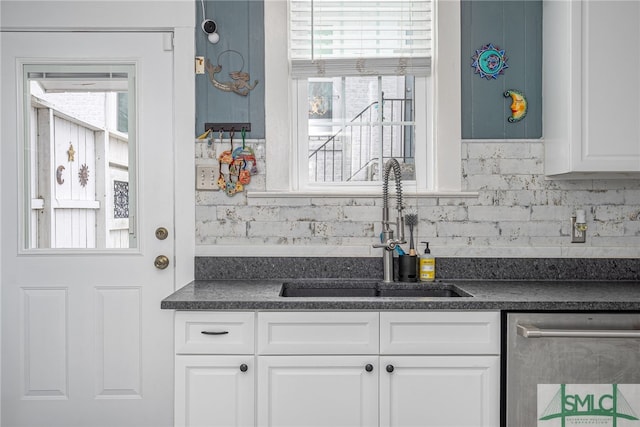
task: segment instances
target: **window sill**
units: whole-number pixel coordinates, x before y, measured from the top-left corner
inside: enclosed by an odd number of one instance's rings
[[[319,191],[248,191],[246,196],[250,199],[279,199],[286,198],[290,199],[307,198],[347,198],[351,199],[356,198],[382,198],[381,189],[376,189],[375,191],[371,190],[360,191],[329,191],[325,190]],[[410,192],[403,192],[406,197],[425,199],[432,198],[476,198],[480,194],[477,192],[464,192],[446,191],[440,192],[436,191],[430,192]]]

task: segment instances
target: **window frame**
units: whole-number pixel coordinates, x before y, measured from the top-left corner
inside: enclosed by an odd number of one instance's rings
[[[433,55],[431,76],[425,79],[416,79],[416,96],[426,93],[425,100],[430,112],[425,112],[422,119],[427,126],[418,126],[418,112],[416,112],[416,184],[414,191],[418,193],[460,193],[462,184],[461,161],[461,99],[460,0],[434,0],[433,7],[434,24],[433,33]],[[288,22],[288,0],[266,0],[264,10],[265,30],[265,90],[266,188],[265,195],[294,197],[298,195],[315,194],[342,195],[377,195],[379,191],[379,182],[372,185],[345,185],[301,186],[300,178],[302,172],[295,115],[302,110],[306,111],[306,97],[302,106],[295,79],[290,78],[288,52],[288,27],[284,25],[266,25],[275,22]],[[426,168],[419,168],[418,164],[425,164]],[[248,194],[260,196],[256,191]],[[420,144],[425,139],[428,144]],[[440,27],[439,22],[447,23]]]
[[[354,191],[365,191],[373,189],[379,190],[381,181],[329,182],[310,182],[308,174],[302,168],[308,164],[308,102],[307,79],[297,79],[292,81],[294,94],[296,98],[296,106],[293,110],[292,119],[292,127],[296,142],[291,147],[293,157],[301,169],[299,173],[292,177],[292,190],[297,191],[333,191],[337,192]],[[426,130],[430,127],[429,118],[427,112],[430,108],[427,87],[428,77],[415,77],[414,86],[414,139],[416,143],[414,149],[414,155],[416,179],[411,181],[403,181],[403,186],[408,192],[426,191],[430,188],[426,167],[417,167],[420,163],[424,164],[427,158],[428,148],[432,146],[433,140]],[[426,141],[425,145],[416,141]]]

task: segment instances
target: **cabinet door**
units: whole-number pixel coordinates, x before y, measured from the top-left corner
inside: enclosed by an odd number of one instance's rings
[[[176,356],[176,382],[175,427],[249,427],[254,425],[255,383],[255,368],[253,356]]]
[[[587,170],[599,170],[640,171],[640,105],[637,98],[640,93],[640,80],[637,75],[640,64],[639,46],[640,40],[640,3],[636,1],[590,1],[580,1],[583,30],[582,49],[583,55],[581,67],[582,73],[583,101],[582,119],[583,135],[581,158]],[[624,29],[624,42],[619,39],[620,29]],[[610,67],[615,62],[615,73]]]
[[[378,371],[377,356],[259,356],[258,361],[258,427],[324,427],[331,426],[350,427],[378,426]]]
[[[637,100],[640,90],[638,46],[640,42],[640,3],[636,1],[598,1],[594,0],[568,1],[543,0],[543,113],[545,156],[545,174],[560,177],[594,178],[589,172],[609,173],[600,177],[617,177],[616,172],[640,172],[640,105]],[[624,41],[620,40],[620,30],[624,28]]]
[[[380,358],[380,427],[406,427],[410,426],[431,427],[497,427],[499,423],[499,356],[389,356]]]

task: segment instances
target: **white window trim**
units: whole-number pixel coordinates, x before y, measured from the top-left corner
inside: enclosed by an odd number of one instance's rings
[[[421,176],[425,169],[416,176],[417,182],[426,182],[426,188],[416,188],[417,193],[428,195],[462,194],[461,157],[461,69],[460,0],[434,0],[434,24],[432,75],[427,81],[431,86],[429,93],[433,98],[427,103],[433,107],[433,114],[427,114],[428,126],[428,135],[416,134],[416,141],[427,139],[431,144],[416,144],[416,162],[430,158],[434,159],[433,167],[428,169],[428,176]],[[296,105],[296,91],[289,77],[288,52],[288,26],[271,24],[275,22],[287,22],[287,0],[266,0],[264,9],[265,29],[265,118],[266,160],[266,192],[249,192],[249,197],[306,197],[310,195],[325,195],[363,196],[362,191],[357,190],[352,194],[347,194],[343,188],[334,193],[326,189],[315,191],[298,188],[297,181],[299,165],[297,158],[297,132],[293,125],[292,112]],[[372,187],[371,195],[377,195],[380,189]],[[439,23],[444,23],[445,31],[439,31]]]

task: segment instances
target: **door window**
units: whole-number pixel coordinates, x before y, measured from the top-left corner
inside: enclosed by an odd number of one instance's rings
[[[84,64],[24,64],[24,116],[25,120],[24,173],[24,240],[26,249],[128,249],[137,247],[136,231],[135,126],[135,65],[109,64],[90,65]]]

